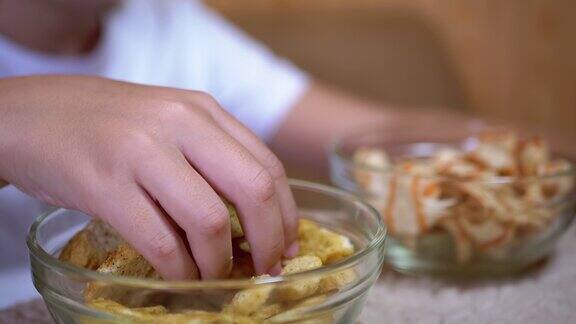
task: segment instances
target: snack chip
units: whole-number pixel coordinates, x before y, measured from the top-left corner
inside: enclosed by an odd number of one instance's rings
[[[518,167],[521,175],[526,176],[533,176],[538,174],[538,168],[543,165],[545,165],[549,162],[550,154],[548,148],[541,138],[534,137],[519,144],[518,151]]]
[[[122,243],[112,252],[108,256],[104,262],[95,271],[122,276],[157,279],[161,278],[151,265],[139,253],[126,243]],[[107,286],[106,284],[98,282],[89,282],[84,292],[84,296],[88,300],[99,298],[104,298],[132,305],[142,304],[151,297],[143,291],[135,291],[128,288],[113,286]]]
[[[59,260],[67,262],[83,268],[94,270],[97,269],[106,258],[109,252],[113,251],[122,241],[111,227],[102,221],[98,220],[92,220],[87,226],[76,234],[71,239],[62,250],[59,256]]]
[[[230,203],[226,201],[225,202],[226,206],[227,206],[230,219],[231,231],[232,238],[240,238],[244,236],[244,233],[242,229],[240,221],[238,217],[237,212],[234,206]]]
[[[249,253],[251,252],[251,249],[249,244],[247,240],[243,239],[238,243],[238,247],[243,251]]]
[[[151,265],[134,249],[129,245],[125,243],[119,245],[117,249],[110,253],[106,260],[98,267],[97,271],[103,273],[107,273],[122,276],[144,278],[150,278],[159,279],[159,276]]]
[[[91,307],[105,312],[117,315],[128,322],[169,324],[187,324],[191,323],[206,324],[210,323],[235,324],[253,324],[258,322],[250,318],[241,316],[234,314],[206,312],[207,311],[188,311],[180,313],[169,313],[167,309],[162,306],[158,306],[129,308],[113,301],[105,299],[97,299],[88,303]],[[95,319],[93,323],[99,323]]]
[[[299,255],[302,256],[310,255],[319,257],[322,264],[329,264],[346,257],[350,255],[354,252],[354,247],[348,238],[342,235],[336,233],[325,228],[320,227],[315,223],[305,219],[301,219],[299,225],[298,233],[299,237],[299,244],[300,248]]]
[[[296,280],[292,283],[288,283],[281,286],[276,289],[275,294],[277,299],[284,302],[287,301],[293,301],[302,299],[310,296],[316,293],[320,283],[321,277],[313,277],[309,278]],[[322,261],[319,257],[308,255],[304,256],[300,256],[287,261],[281,273],[283,275],[293,274],[315,269],[322,267]]]
[[[257,312],[261,310],[265,305],[268,300],[273,289],[272,285],[266,285],[258,287],[246,289],[235,294],[232,300],[231,304],[227,309],[227,311],[238,314],[243,315],[252,315]],[[268,277],[266,274],[260,277]]]
[[[332,291],[339,290],[351,283],[354,282],[357,277],[356,272],[352,269],[347,269],[340,271],[322,278],[320,281],[318,291],[320,293],[327,293]]]
[[[387,190],[386,179],[378,174],[373,172],[369,169],[365,170],[365,168],[369,168],[384,169],[390,166],[390,162],[387,155],[382,151],[378,149],[364,148],[359,148],[355,153],[353,159],[355,163],[363,167],[356,172],[356,181],[360,184],[360,188],[379,195],[385,195]]]
[[[258,311],[254,313],[251,317],[262,321],[274,316],[284,311],[287,307],[280,303],[275,303],[273,304],[266,305],[262,307],[258,310]]]
[[[279,323],[289,322],[293,323],[295,322],[302,323],[315,324],[319,324],[332,323],[333,319],[331,312],[326,312],[319,315],[315,315],[314,317],[302,319],[302,313],[307,309],[315,306],[320,305],[325,302],[328,297],[329,296],[325,294],[319,295],[307,298],[295,304],[288,310],[284,312],[278,314],[268,319],[266,323]]]

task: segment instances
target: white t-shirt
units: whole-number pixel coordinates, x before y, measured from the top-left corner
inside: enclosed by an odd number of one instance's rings
[[[264,47],[248,37],[198,2],[187,0],[126,0],[105,19],[102,37],[96,49],[87,56],[77,57],[53,56],[35,52],[23,48],[0,35],[0,78],[25,75],[44,74],[88,74],[137,83],[205,91],[215,97],[223,107],[265,140],[273,134],[285,115],[308,87],[307,76],[286,61],[277,58]],[[0,292],[0,308],[34,297],[36,293],[31,284],[25,239],[29,225],[47,207],[20,192],[11,185],[0,190]]]

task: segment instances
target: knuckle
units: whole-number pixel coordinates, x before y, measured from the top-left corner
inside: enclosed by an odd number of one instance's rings
[[[162,126],[166,129],[181,125],[200,125],[208,123],[214,123],[214,119],[202,102],[209,102],[209,99],[189,100],[186,97],[184,100],[174,99],[162,100],[153,105],[152,113],[148,116],[151,120],[148,121],[152,124],[157,125],[161,130]],[[199,98],[203,98],[202,94]]]
[[[190,118],[186,118],[185,120],[192,125],[196,127],[200,127],[207,124],[215,124],[216,122],[213,116],[207,111],[203,108],[192,109],[192,115],[191,113]]]
[[[165,260],[170,259],[176,256],[179,250],[180,246],[178,239],[169,233],[165,232],[159,232],[154,235],[150,241],[150,249],[149,249],[154,257],[160,260]]]
[[[171,122],[180,120],[186,116],[190,113],[190,108],[184,103],[176,101],[169,101],[171,102],[166,102],[158,106],[162,107],[155,110],[155,118],[160,118],[160,120]]]
[[[205,124],[215,124],[216,122],[213,116],[209,113],[202,110],[198,110],[196,116],[197,119],[201,122]]]
[[[201,216],[197,225],[204,234],[212,236],[217,235],[224,233],[229,230],[229,221],[228,210],[222,201],[218,201],[210,205]]]
[[[208,93],[200,91],[196,91],[195,93],[194,91],[194,101],[198,104],[206,108],[219,107],[219,105],[216,99]]]
[[[281,179],[286,177],[286,174],[285,169],[282,163],[274,154],[270,152],[269,154],[270,155],[265,158],[267,162],[268,170],[271,176],[275,179]]]
[[[144,155],[148,155],[150,151],[154,148],[155,143],[154,136],[151,134],[141,130],[134,130],[126,132],[117,137],[114,145],[117,149],[119,155],[118,159],[123,160],[127,159],[125,157],[139,159]]]
[[[247,184],[248,188],[247,192],[258,202],[263,203],[267,202],[274,198],[276,193],[275,187],[274,180],[272,176],[268,170],[261,168],[256,174]]]

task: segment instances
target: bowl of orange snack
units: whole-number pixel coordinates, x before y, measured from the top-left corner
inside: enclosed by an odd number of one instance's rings
[[[335,145],[331,160],[331,178],[339,187],[356,193],[374,206],[380,213],[388,229],[386,259],[397,271],[409,273],[475,276],[509,274],[521,271],[549,255],[557,241],[569,226],[574,217],[575,209],[574,181],[575,177],[574,164],[569,160],[553,155],[546,141],[538,137],[520,138],[515,132],[500,129],[478,132],[462,141],[423,141],[391,142],[378,131],[365,131],[343,138]]]
[[[280,276],[255,275],[248,246],[233,206],[229,205],[234,250],[233,269],[229,279],[185,281],[164,281],[141,255],[119,237],[111,227],[82,213],[64,209],[57,209],[40,217],[32,226],[28,239],[34,283],[56,322],[61,323],[299,323],[352,323],[359,315],[368,291],[378,277],[383,263],[385,234],[385,227],[376,210],[356,197],[334,188],[292,179],[290,184],[301,215],[298,232],[300,248],[298,256],[282,261],[282,272]]]

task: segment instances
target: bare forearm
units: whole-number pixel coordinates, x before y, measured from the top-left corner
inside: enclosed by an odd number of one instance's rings
[[[288,164],[293,165],[305,166],[315,171],[326,170],[328,148],[336,139],[348,133],[370,128],[376,128],[389,137],[391,141],[428,138],[446,139],[464,136],[469,130],[468,124],[475,119],[454,112],[440,109],[406,109],[378,104],[352,96],[331,88],[315,83],[292,110],[272,142],[272,147],[280,158]]]

